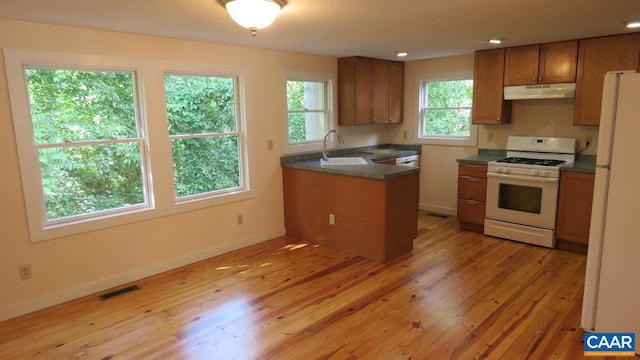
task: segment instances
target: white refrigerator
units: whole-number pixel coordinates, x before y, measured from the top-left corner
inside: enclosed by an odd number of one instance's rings
[[[596,161],[595,183],[587,261],[582,317],[582,328],[587,331],[604,332],[632,332],[636,334],[636,339],[640,339],[640,74],[633,72],[607,73],[605,77]]]

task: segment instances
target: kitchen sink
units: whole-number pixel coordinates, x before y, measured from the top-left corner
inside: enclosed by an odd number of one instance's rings
[[[323,160],[325,159],[320,159],[321,166],[339,166],[360,165],[367,165],[368,163],[366,160],[360,157],[334,157]]]

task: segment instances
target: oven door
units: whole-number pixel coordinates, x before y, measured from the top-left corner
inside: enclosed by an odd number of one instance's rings
[[[555,229],[556,208],[558,191],[558,178],[545,178],[530,176],[503,174],[488,172],[487,177],[486,218],[547,229]]]

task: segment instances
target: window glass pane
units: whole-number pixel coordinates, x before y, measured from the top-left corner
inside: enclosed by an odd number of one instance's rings
[[[325,83],[316,81],[287,81],[287,102],[289,111],[314,110],[325,110]]]
[[[45,198],[47,216],[49,220],[76,215],[92,213],[144,203],[144,188],[142,180],[141,154],[139,143],[116,144],[85,146],[71,146],[39,149],[39,159]]]
[[[61,143],[75,141],[99,140],[119,138],[133,138],[137,137],[132,73],[96,71],[26,68],[25,70],[35,142],[39,144],[46,143]]]
[[[239,187],[241,182],[240,167],[239,136],[235,135],[229,136],[198,138],[174,139],[172,143],[174,166],[174,178],[177,196],[181,197],[220,190]]]
[[[426,96],[427,96],[426,107],[430,108],[437,107],[441,108],[462,107],[470,107],[472,102],[472,93],[473,89],[472,80],[458,80],[454,81],[443,81],[427,83],[427,87]]]
[[[473,84],[472,80],[453,80],[449,81],[425,82],[423,90],[424,97],[423,102],[423,118],[422,123],[421,136],[454,137],[466,137],[470,136],[471,116],[471,108],[473,92]]]
[[[165,75],[166,106],[169,124],[169,135],[216,133],[233,132],[237,131],[235,95],[235,78],[181,75]]]
[[[289,124],[289,143],[318,140],[322,140],[326,130],[326,114],[323,112],[296,112],[288,114]]]
[[[469,129],[471,112],[470,109],[425,109],[425,122],[424,131],[426,134],[439,135],[454,135],[465,136],[469,135]]]
[[[289,143],[305,142],[312,141],[318,141],[322,139],[327,129],[326,98],[326,82],[320,81],[304,81],[288,80],[287,85],[288,129],[289,138],[288,136]]]

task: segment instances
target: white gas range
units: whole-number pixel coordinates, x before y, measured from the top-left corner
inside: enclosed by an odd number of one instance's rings
[[[507,146],[507,158],[488,162],[487,183],[486,214],[484,234],[547,247],[555,247],[555,229],[557,202],[559,183],[559,167],[574,162],[576,138],[509,136]]]

